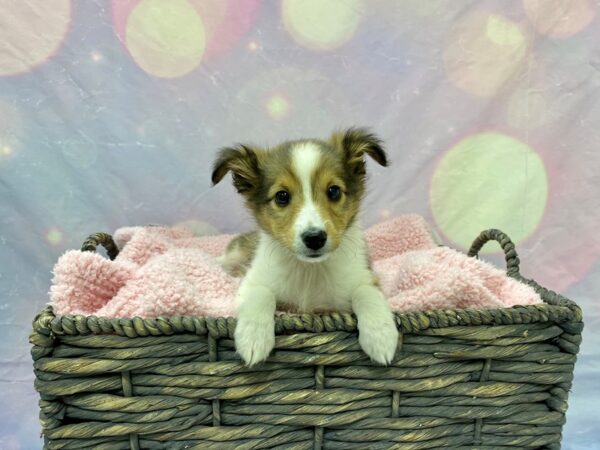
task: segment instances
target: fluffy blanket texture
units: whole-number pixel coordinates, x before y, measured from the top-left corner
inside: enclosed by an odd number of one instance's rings
[[[234,315],[233,299],[241,279],[229,275],[217,264],[215,258],[223,253],[233,235],[195,236],[188,230],[164,227],[149,226],[121,228],[113,236],[120,252],[113,262],[98,254],[73,250],[61,256],[54,268],[54,277],[50,293],[51,303],[57,315],[78,314],[118,318],[190,315],[219,317]],[[486,263],[446,247],[437,246],[424,219],[416,215],[404,215],[376,225],[365,231],[374,269],[380,279],[382,289],[394,311],[408,311],[457,308],[497,308],[540,303],[541,299],[532,288],[507,277],[504,272]]]

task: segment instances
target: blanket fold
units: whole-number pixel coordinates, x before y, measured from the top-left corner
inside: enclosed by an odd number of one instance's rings
[[[221,317],[234,315],[233,300],[241,279],[230,276],[216,263],[216,257],[222,254],[234,235],[194,236],[188,229],[148,226],[120,228],[113,237],[121,253],[112,262],[97,254],[73,250],[67,252],[56,262],[50,294],[51,304],[56,315],[79,314],[112,318],[150,317],[181,315]],[[541,303],[541,299],[532,288],[506,276],[504,272],[483,261],[469,257],[452,249],[435,245],[425,219],[417,215],[403,215],[376,225],[366,230],[365,235],[375,271],[380,279],[382,289],[394,310],[400,312],[437,309],[472,308],[498,308]]]

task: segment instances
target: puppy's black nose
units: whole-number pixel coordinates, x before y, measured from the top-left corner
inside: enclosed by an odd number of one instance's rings
[[[324,230],[314,229],[310,229],[302,234],[301,237],[306,247],[312,250],[318,250],[322,248],[325,244],[327,239],[327,234]]]

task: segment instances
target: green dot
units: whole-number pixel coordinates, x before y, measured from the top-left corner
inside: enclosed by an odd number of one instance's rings
[[[546,206],[548,191],[548,180],[542,160],[528,145],[507,135],[491,132],[473,135],[456,144],[441,160],[432,177],[430,192],[430,204],[435,221],[442,232],[454,243],[467,249],[481,231],[490,228],[497,228],[507,233],[514,242],[520,242],[534,231],[542,218]],[[485,247],[486,252],[497,251],[499,247],[491,245]]]
[[[60,230],[56,228],[51,228],[48,232],[46,236],[47,241],[52,245],[58,245],[61,243],[63,238],[63,234]]]
[[[137,5],[128,18],[126,32],[126,42],[128,50],[137,64],[148,73],[157,77],[174,78],[188,74],[200,64],[206,45],[206,35],[204,23],[193,6],[187,0],[142,0]]]
[[[332,50],[339,47],[351,39],[356,31],[365,12],[366,4],[361,0],[283,0],[282,5],[282,13],[284,25],[294,40],[304,46],[314,50]]]
[[[267,109],[271,117],[275,119],[281,119],[285,117],[288,113],[290,109],[290,105],[288,100],[284,97],[280,95],[275,95],[268,99],[267,104]]]

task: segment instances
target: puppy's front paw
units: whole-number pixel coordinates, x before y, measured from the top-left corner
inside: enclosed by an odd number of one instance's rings
[[[242,318],[238,318],[236,328],[234,333],[236,350],[248,366],[254,365],[267,359],[275,344],[274,325],[274,320],[260,321]]]
[[[363,350],[373,361],[383,365],[387,365],[391,363],[394,357],[396,350],[398,341],[399,333],[395,324],[393,321],[387,321],[383,323],[378,323],[372,322],[361,325],[359,322],[359,342]]]

